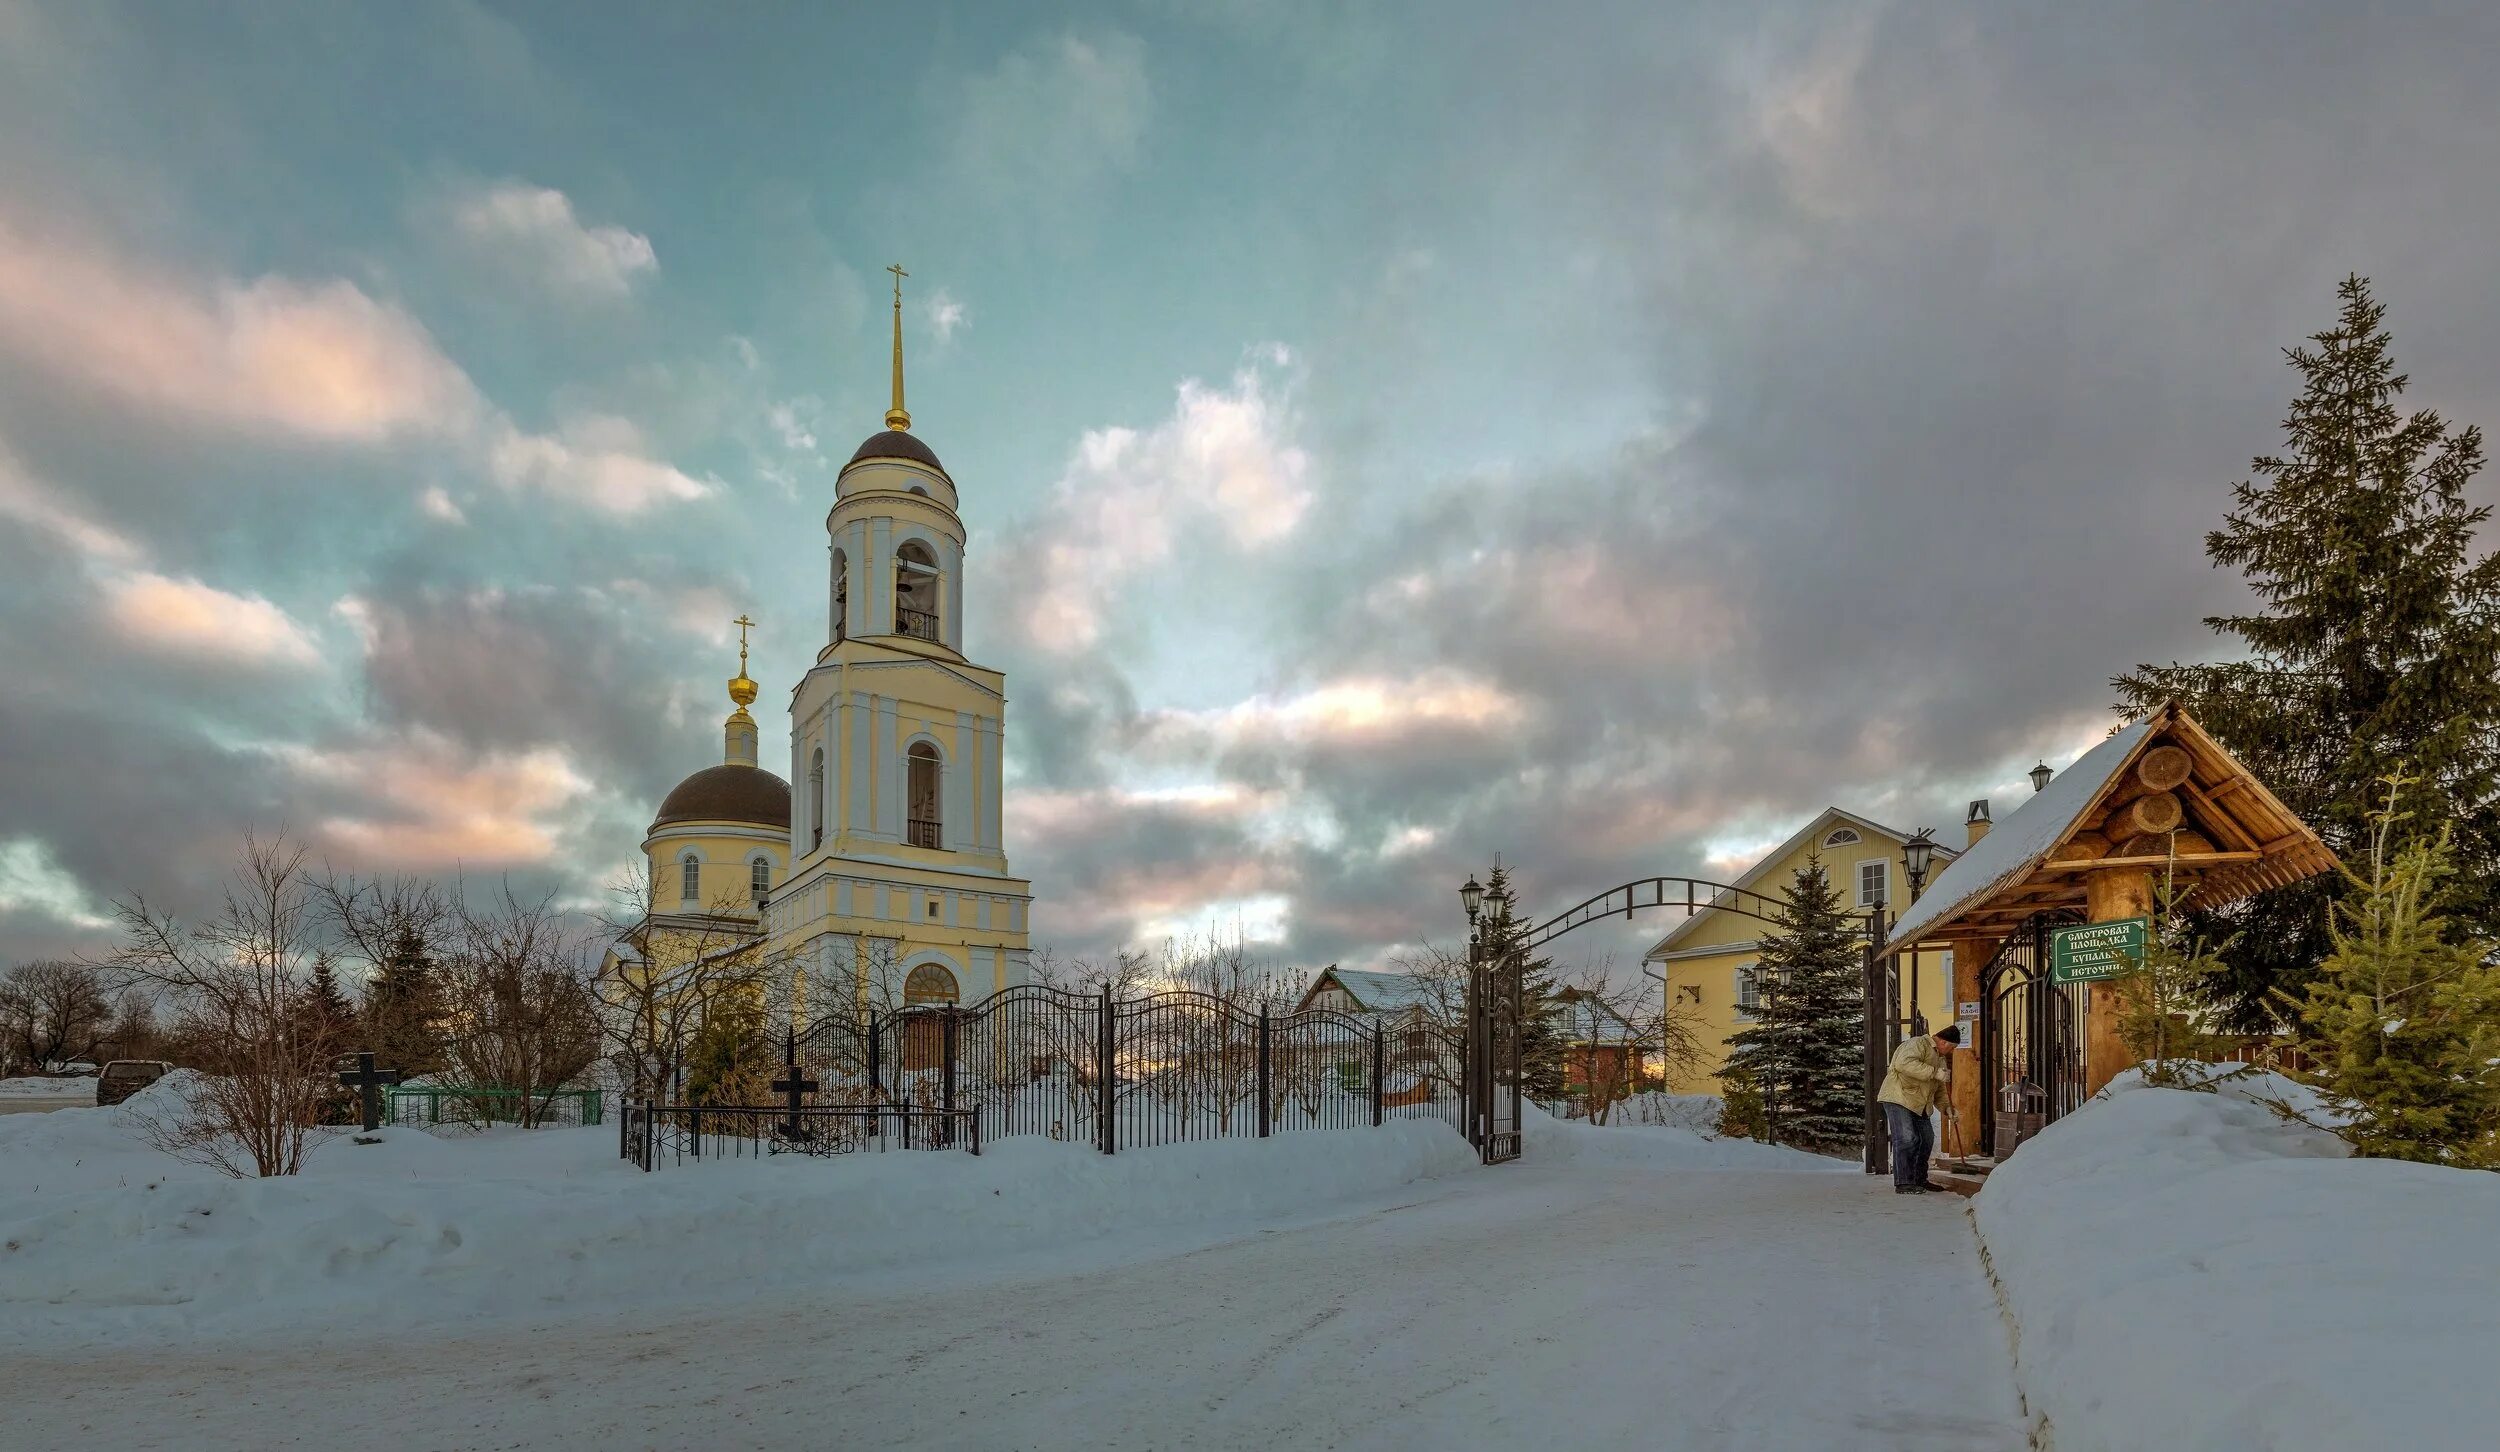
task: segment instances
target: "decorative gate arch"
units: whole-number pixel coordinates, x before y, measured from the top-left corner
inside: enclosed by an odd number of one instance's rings
[[[1505,1162],[1520,1155],[1521,1035],[1525,957],[1582,927],[1647,910],[1679,910],[1687,917],[1713,908],[1776,924],[1780,900],[1735,885],[1677,875],[1633,879],[1530,926],[1507,961],[1495,963],[1481,959],[1478,920],[1470,918],[1465,1089],[1468,1135],[1486,1164]]]

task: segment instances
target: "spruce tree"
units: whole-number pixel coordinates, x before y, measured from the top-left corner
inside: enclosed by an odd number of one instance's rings
[[[1817,855],[1811,855],[1784,892],[1775,929],[1762,939],[1756,968],[1762,996],[1753,1024],[1730,1038],[1731,1054],[1720,1075],[1733,1087],[1741,1078],[1757,1086],[1767,1107],[1772,1139],[1813,1149],[1831,1149],[1857,1142],[1864,1129],[1862,958],[1855,917],[1843,908],[1841,895]]]
[[[2311,1036],[2306,1046],[2321,1062],[2324,1094],[2347,1115],[2334,1128],[2363,1155],[2483,1168],[2500,1167],[2500,970],[2492,964],[2500,942],[2452,930],[2442,910],[2453,894],[2455,866],[2448,832],[2400,844],[2395,833],[2404,816],[2391,808],[2375,823],[2366,878],[2354,873],[2332,933],[2333,951],[2307,989],[2302,1016]]]
[[[366,988],[361,1018],[364,1038],[380,1064],[397,1069],[405,1079],[437,1073],[445,1066],[443,1009],[429,950],[421,934],[403,925]]]
[[[2417,777],[2401,807],[2421,820],[2450,821],[2463,892],[2454,908],[2460,927],[2483,933],[2500,926],[2500,556],[2475,554],[2474,535],[2491,511],[2468,504],[2464,491],[2483,463],[2479,429],[2454,429],[2429,410],[2401,416],[2396,405],[2409,380],[2395,371],[2382,307],[2359,276],[2343,281],[2338,324],[2285,353],[2305,385],[2285,420],[2282,452],[2256,459],[2205,550],[2215,565],[2240,569],[2257,600],[2252,612],[2207,619],[2245,658],[2215,664],[2144,666],[2114,682],[2131,714],[2175,696],[2337,852],[2349,859],[2366,851],[2377,782],[2402,766]],[[2349,884],[2331,876],[2260,894],[2218,914],[2191,914],[2189,935],[2228,944],[2215,994],[2231,1028],[2270,1030],[2276,1005],[2295,1000],[2329,950],[2330,908]]]
[[[358,1027],[354,1006],[337,982],[329,954],[317,954],[303,994],[303,1010],[309,1022],[325,1041],[336,1046],[343,1052],[352,1052],[356,1046],[352,1042]]]
[[[1550,956],[1529,957],[1523,945],[1530,924],[1519,916],[1507,869],[1497,864],[1487,881],[1484,907],[1486,918],[1481,949],[1485,961],[1501,972],[1515,963],[1520,1000],[1518,1006],[1519,1055],[1522,1093],[1531,1098],[1551,1100],[1563,1096],[1567,1079],[1568,1025],[1558,1000],[1554,966]]]

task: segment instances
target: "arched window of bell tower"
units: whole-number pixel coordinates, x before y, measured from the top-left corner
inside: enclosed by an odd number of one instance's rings
[[[939,617],[940,575],[935,560],[926,545],[917,540],[907,540],[897,549],[895,581],[896,633],[933,642],[940,640]]]
[[[846,554],[837,547],[831,555],[831,640],[838,644],[847,638],[847,620],[848,572]]]
[[[808,775],[807,809],[811,819],[812,833],[811,848],[822,846],[829,804],[826,789],[825,754],[822,747],[816,747],[812,754]]]
[[[942,760],[936,747],[926,740],[912,743],[907,754],[908,841],[910,845],[934,850],[942,847],[941,804]]]

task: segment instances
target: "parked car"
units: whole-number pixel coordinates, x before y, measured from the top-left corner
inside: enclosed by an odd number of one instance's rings
[[[96,1102],[100,1107],[118,1104],[160,1079],[174,1067],[169,1062],[157,1060],[120,1059],[111,1061],[104,1066],[97,1080]]]
[[[66,1077],[92,1077],[98,1074],[98,1067],[94,1063],[86,1061],[70,1061],[51,1064],[46,1072],[55,1076]]]

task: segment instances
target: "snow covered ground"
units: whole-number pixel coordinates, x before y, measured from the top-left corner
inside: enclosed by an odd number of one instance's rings
[[[2500,1175],[2350,1158],[2335,1137],[2282,1120],[2254,1097],[2303,1097],[2300,1086],[2270,1076],[2234,1082],[2215,1095],[2147,1088],[2130,1078],[2021,1148],[1976,1199],[1976,1219],[2018,1330],[2021,1380],[2032,1411],[2048,1418],[2057,1452],[2160,1448],[2176,1452],[2347,1452],[2359,1446],[2414,1452],[2491,1447],[2500,1436],[2500,1239]]]
[[[0,1424],[26,1446],[1475,1447],[1564,1444],[1723,1447],[2018,1448],[2008,1353],[1958,1200],[1898,1198],[1845,1163],[1671,1130],[1530,1123],[1528,1159],[1485,1169],[1437,1122],[1099,1155],[1060,1144],[1007,1141],[981,1157],[922,1153],[687,1166],[644,1176],[613,1161],[613,1129],[325,1145],[295,1181],[218,1181],[137,1145],[115,1110],[69,1109],[0,1125]]]
[[[78,1103],[93,1104],[97,1079],[86,1076],[22,1076],[0,1078],[0,1115],[45,1112]]]

